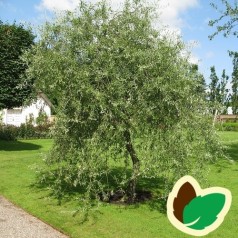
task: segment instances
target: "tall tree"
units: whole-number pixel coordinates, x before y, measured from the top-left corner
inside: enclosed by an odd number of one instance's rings
[[[216,30],[213,34],[208,37],[212,39],[217,35],[222,32],[224,37],[228,37],[229,35],[233,35],[237,37],[238,37],[238,32],[237,28],[238,20],[238,2],[234,0],[233,4],[229,1],[225,0],[221,0],[222,6],[224,8],[220,9],[215,3],[211,3],[211,6],[216,9],[219,13],[220,14],[219,18],[210,21],[209,24],[211,26],[216,26]],[[236,54],[238,53],[233,52],[229,52],[229,56],[233,57],[233,63],[232,84],[232,92],[229,96],[229,100],[231,100],[233,111],[233,113],[237,113],[237,106],[236,108],[237,100],[237,87],[236,72],[237,68],[236,64]],[[224,85],[227,80],[225,78],[229,78],[228,77],[224,75],[224,83]],[[227,107],[231,103],[227,101],[226,103]]]
[[[220,80],[219,89],[220,93],[218,97],[218,101],[222,106],[221,112],[222,114],[226,114],[228,113],[229,101],[229,89],[227,87],[228,81],[230,76],[226,75],[225,68],[222,72],[222,75]]]
[[[212,66],[210,69],[211,73],[210,74],[210,83],[208,89],[209,87],[208,95],[209,101],[213,104],[217,102],[217,98],[219,93],[218,87],[219,79],[216,73],[215,66]],[[214,108],[213,111],[214,113]]]
[[[233,1],[233,5],[230,1],[224,0],[220,0],[221,3],[223,8],[221,10],[215,3],[211,3],[212,7],[216,9],[219,13],[220,14],[219,18],[212,20],[210,20],[209,25],[212,26],[216,26],[216,30],[210,37],[210,39],[214,38],[217,34],[222,33],[226,37],[230,35],[234,35],[234,36],[238,37],[237,25],[238,21],[238,3],[237,1]]]
[[[24,28],[24,26],[22,25],[4,23],[0,21],[0,109],[5,108],[10,108],[14,107],[21,106],[28,97],[32,89],[32,80],[26,82],[29,82],[23,86],[22,82],[22,78],[24,78],[24,74],[27,67],[26,63],[22,61],[21,57],[24,51],[30,48],[33,44],[34,37],[31,31]]]
[[[238,114],[238,52],[230,51],[229,50],[229,54],[232,58],[233,67],[232,78],[231,84],[232,84],[231,101],[231,103],[233,114]]]
[[[207,120],[208,115],[207,105],[197,87],[198,81],[190,63],[183,55],[184,45],[181,41],[168,39],[157,30],[153,28],[153,8],[143,6],[143,1],[135,0],[126,0],[122,10],[113,12],[104,1],[96,5],[89,5],[82,1],[80,7],[74,12],[68,12],[61,18],[44,26],[39,42],[30,53],[25,55],[25,59],[30,66],[27,76],[36,78],[36,85],[42,89],[47,88],[57,97],[58,107],[54,147],[48,158],[43,178],[47,180],[58,197],[62,196],[65,191],[72,187],[83,188],[89,198],[94,198],[101,194],[105,195],[105,191],[123,190],[128,201],[134,202],[136,197],[136,187],[140,178],[156,178],[163,177],[171,182],[185,174],[198,175],[206,161],[216,157],[219,149],[212,127]]]
[[[215,66],[212,66],[210,69],[211,72],[210,77],[210,83],[208,86],[208,92],[207,94],[210,105],[212,109],[213,114],[215,114],[216,111],[223,114],[226,113],[227,113],[228,103],[228,94],[229,90],[227,89],[227,85],[229,77],[226,74],[224,69],[223,71],[220,80],[216,73]]]
[[[199,72],[199,69],[197,64],[192,64],[191,67],[191,75],[195,75],[194,76],[195,81],[197,81],[197,84],[196,91],[205,97],[206,97],[206,88],[207,88],[204,76]]]

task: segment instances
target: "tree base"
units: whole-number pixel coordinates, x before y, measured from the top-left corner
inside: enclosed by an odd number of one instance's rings
[[[121,204],[128,205],[132,204],[145,202],[151,200],[152,198],[152,193],[149,191],[140,190],[136,191],[136,195],[133,201],[127,196],[125,192],[119,190],[113,193],[105,193],[107,194],[107,198],[106,199],[101,195],[103,194],[99,194],[99,197],[101,201],[114,204]]]

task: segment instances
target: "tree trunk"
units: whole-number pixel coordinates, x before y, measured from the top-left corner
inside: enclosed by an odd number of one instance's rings
[[[126,143],[126,148],[131,158],[133,166],[133,169],[132,176],[129,182],[127,190],[128,201],[129,203],[133,203],[135,202],[136,192],[137,176],[139,172],[140,164],[139,165],[139,160],[133,147],[129,130],[128,129],[124,132],[124,136]]]
[[[216,109],[214,114],[213,123],[213,128],[215,125],[215,123],[217,119],[218,110]]]

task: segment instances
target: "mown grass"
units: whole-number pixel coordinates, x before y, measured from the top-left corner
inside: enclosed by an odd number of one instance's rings
[[[50,192],[46,189],[40,189],[32,186],[35,180],[35,165],[40,165],[44,154],[49,150],[52,145],[52,140],[23,140],[15,142],[10,142],[0,141],[0,194],[4,196],[14,203],[58,229],[69,235],[73,238],[91,238],[95,237],[110,238],[135,238],[139,237],[148,238],[185,238],[190,236],[184,234],[174,228],[169,222],[165,213],[161,212],[156,202],[153,204],[149,203],[133,206],[105,205],[99,208],[100,213],[96,217],[90,216],[88,221],[81,223],[80,214],[73,216],[74,212],[78,207],[78,201],[74,200],[65,201],[62,205],[58,205],[57,200],[48,196]],[[237,237],[238,229],[237,223],[238,215],[238,132],[220,132],[222,142],[227,146],[226,152],[230,159],[222,159],[215,164],[210,166],[211,171],[208,178],[210,186],[221,186],[230,189],[233,199],[231,208],[223,223],[218,229],[206,237],[217,238],[222,237],[233,238]]]

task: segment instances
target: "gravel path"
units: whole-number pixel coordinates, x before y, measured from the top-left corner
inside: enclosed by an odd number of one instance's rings
[[[0,197],[0,237],[3,238],[67,238],[69,237],[54,229],[50,226],[46,224],[38,219],[30,215],[21,209],[17,207],[1,196]]]

